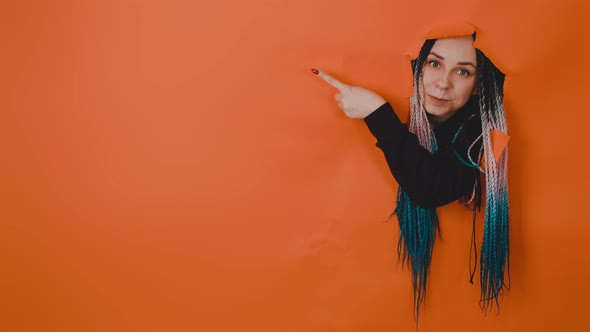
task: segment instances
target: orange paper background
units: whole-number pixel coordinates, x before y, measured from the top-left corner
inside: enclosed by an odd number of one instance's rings
[[[467,283],[471,215],[456,202],[439,209],[443,239],[436,244],[427,302],[420,321],[420,331],[582,331],[587,323],[590,268],[586,192],[590,184],[585,170],[588,76],[588,6],[582,1],[319,1],[238,0],[206,1],[165,0],[40,1],[22,0],[0,4],[0,83],[0,331],[414,331],[410,273],[396,265],[397,222],[383,223],[393,210],[397,186],[363,122],[346,119],[333,100],[335,91],[308,71],[312,66],[325,71],[347,83],[374,90],[389,100],[405,120],[411,81],[408,58],[427,35],[442,26],[471,22],[478,31],[477,45],[507,74],[505,103],[511,139],[509,166],[512,288],[502,303],[500,314],[482,315],[478,306],[479,286]],[[479,244],[483,228],[479,219]]]

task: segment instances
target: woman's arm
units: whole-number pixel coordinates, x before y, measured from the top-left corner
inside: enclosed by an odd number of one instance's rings
[[[444,205],[469,194],[473,187],[478,171],[462,164],[454,154],[449,145],[439,144],[439,151],[433,155],[419,144],[417,137],[405,128],[389,104],[379,95],[366,89],[345,84],[322,72],[312,69],[314,73],[341,92],[335,96],[339,106],[349,118],[364,119],[370,130],[377,139],[377,146],[383,151],[390,169],[398,183],[414,202],[424,207],[436,207]]]

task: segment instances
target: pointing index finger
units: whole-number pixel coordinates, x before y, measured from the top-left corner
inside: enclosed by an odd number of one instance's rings
[[[312,72],[324,80],[337,89],[341,92],[344,92],[348,90],[349,86],[341,82],[329,75],[323,72],[319,71],[315,69],[312,69]]]

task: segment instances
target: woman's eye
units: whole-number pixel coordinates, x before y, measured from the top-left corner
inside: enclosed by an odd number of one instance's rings
[[[429,62],[430,66],[437,68],[440,67],[440,64],[436,61],[433,60]]]
[[[459,75],[464,76],[469,76],[472,74],[467,70],[463,69],[459,69],[458,72]]]

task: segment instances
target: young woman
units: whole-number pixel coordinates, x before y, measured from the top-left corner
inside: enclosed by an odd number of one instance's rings
[[[472,47],[475,35],[426,41],[412,65],[414,80],[414,94],[410,100],[410,122],[406,125],[401,122],[389,103],[374,92],[358,87],[348,86],[317,70],[311,70],[341,91],[336,96],[340,108],[351,118],[362,118],[377,141],[377,145],[383,152],[390,169],[399,185],[396,210],[400,227],[400,239],[398,243],[398,254],[403,263],[407,262],[413,273],[414,303],[417,316],[426,292],[426,284],[434,243],[439,227],[436,208],[461,198],[475,212],[481,205],[481,191],[480,174],[484,175],[486,186],[485,225],[480,261],[481,305],[486,311],[493,301],[497,302],[504,288],[508,288],[504,278],[509,264],[507,171],[506,124],[503,106],[503,75],[482,52]]]

